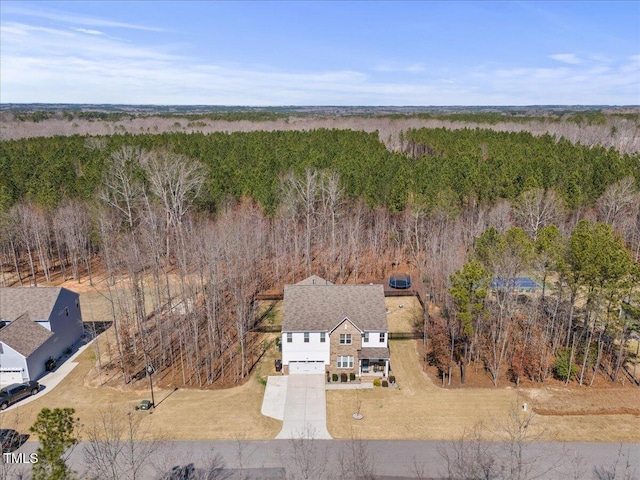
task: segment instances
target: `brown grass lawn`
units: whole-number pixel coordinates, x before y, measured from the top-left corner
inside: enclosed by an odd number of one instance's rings
[[[130,412],[143,418],[141,430],[145,430],[155,436],[180,440],[195,439],[232,439],[236,438],[257,439],[273,438],[281,430],[282,422],[263,416],[260,412],[264,390],[264,379],[269,373],[268,366],[273,370],[274,346],[257,366],[256,371],[246,383],[238,387],[221,390],[207,390],[181,389],[174,391],[154,388],[155,399],[158,406],[152,413],[133,410],[142,399],[151,399],[147,381],[139,382],[143,389],[137,390],[90,386],[97,383],[94,349],[90,347],[78,358],[79,364],[55,389],[33,402],[1,414],[0,423],[4,428],[15,428],[23,433],[35,421],[37,414],[43,407],[74,407],[85,431],[100,420],[100,412],[111,407],[123,413]]]
[[[532,424],[545,440],[571,441],[623,441],[640,442],[640,391],[634,388],[612,389],[553,389],[549,388],[533,389],[500,388],[444,389],[435,385],[426,373],[422,372],[418,360],[416,340],[390,341],[392,366],[400,388],[376,388],[359,392],[364,418],[358,421],[352,418],[356,402],[355,390],[337,390],[327,391],[328,430],[334,438],[352,438],[354,431],[361,439],[455,439],[481,421],[489,427],[505,423],[511,412],[521,412],[523,402],[528,402],[528,411],[558,408],[553,415],[536,414]],[[625,407],[632,413],[606,414]]]
[[[387,308],[388,313],[387,318],[390,332],[397,333],[409,333],[413,332],[413,325],[415,318],[421,323],[422,308],[416,297],[389,297],[384,300]]]
[[[522,406],[525,401],[528,405],[528,412],[534,414],[533,424],[542,439],[564,441],[640,441],[640,389],[632,387],[620,388],[558,387],[546,386],[542,388],[516,388],[512,386],[497,388],[440,388],[421,368],[418,351],[418,340],[390,341],[392,369],[400,388],[376,388],[372,390],[361,390],[358,394],[364,419],[357,421],[352,418],[356,405],[356,394],[354,390],[337,390],[327,391],[328,430],[334,438],[351,438],[355,432],[361,438],[380,439],[455,439],[482,421],[490,430],[496,425],[504,424],[513,412],[523,415]],[[386,298],[390,332],[409,332],[412,328],[412,320],[421,307],[414,297]]]
[[[620,388],[586,388],[546,386],[542,388],[441,388],[420,368],[417,340],[403,340],[390,343],[393,373],[397,378],[399,388],[378,388],[359,392],[364,419],[357,421],[351,417],[355,411],[356,395],[355,390],[327,392],[328,430],[336,438],[350,438],[355,432],[360,438],[381,439],[454,439],[481,421],[488,425],[504,422],[511,411],[521,412],[522,403],[526,401],[530,411],[537,412],[534,422],[544,439],[567,441],[640,441],[640,389],[632,387]],[[150,396],[147,381],[136,382],[137,391],[128,387],[114,388],[102,386],[95,367],[96,352],[91,346],[78,358],[79,364],[55,389],[33,402],[0,414],[0,426],[26,432],[42,407],[74,407],[85,431],[99,420],[100,411],[111,407],[124,413],[129,412],[142,418],[142,426],[155,435],[175,439],[273,439],[281,429],[281,422],[260,414],[266,376],[273,373],[273,359],[280,356],[273,343],[245,384],[234,388],[219,390],[180,389],[176,391],[154,388],[158,408],[151,413],[134,410],[134,406]],[[419,306],[414,297],[387,298],[389,324],[391,332],[411,332],[414,315]],[[74,288],[70,285],[73,290],[83,290],[81,296],[83,312],[88,319],[101,319],[105,305],[94,288]],[[276,305],[274,323],[281,323],[281,302]],[[99,338],[103,347],[109,336],[108,331]],[[268,339],[273,340],[277,334],[270,334]],[[104,372],[103,382],[110,373]]]

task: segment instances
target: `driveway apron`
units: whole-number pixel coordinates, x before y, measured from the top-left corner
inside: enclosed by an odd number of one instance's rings
[[[288,377],[283,426],[276,439],[332,439],[326,427],[326,407],[325,376],[321,374],[295,374]]]

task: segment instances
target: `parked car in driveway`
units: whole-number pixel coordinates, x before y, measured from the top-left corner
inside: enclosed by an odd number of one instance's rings
[[[2,453],[9,452],[13,452],[21,446],[22,442],[21,435],[16,430],[10,429],[0,429],[0,449]]]
[[[29,396],[37,394],[39,392],[40,386],[38,382],[34,381],[30,381],[23,383],[18,383],[9,385],[0,389],[0,410],[3,410],[12,404],[17,402]]]

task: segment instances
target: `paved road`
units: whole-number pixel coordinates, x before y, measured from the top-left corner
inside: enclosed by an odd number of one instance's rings
[[[266,441],[201,441],[165,442],[149,456],[149,464],[140,478],[154,480],[158,478],[158,471],[170,471],[173,466],[183,466],[193,463],[198,467],[206,466],[214,455],[219,455],[227,468],[246,468],[268,469],[263,476],[255,475],[251,478],[272,479],[283,478],[283,467],[288,472],[287,478],[301,478],[300,468],[316,469],[312,478],[319,480],[331,478],[347,478],[342,469],[354,456],[371,465],[377,477],[415,478],[416,466],[424,472],[423,478],[442,478],[446,471],[446,465],[440,452],[443,448],[451,450],[451,444],[447,442],[425,441],[369,441],[317,440],[313,441],[287,440],[270,440]],[[532,444],[525,447],[524,458],[533,470],[530,478],[553,467],[550,471],[535,479],[554,480],[566,478],[595,479],[594,468],[610,466],[617,460],[619,450],[628,458],[629,463],[637,468],[630,479],[637,479],[640,475],[640,444],[584,443],[557,443],[549,442]],[[83,446],[82,442],[71,455],[70,462],[77,471],[82,472],[86,467],[82,452]],[[35,450],[37,444],[30,442],[20,448],[19,452],[29,453]],[[506,453],[508,446],[501,444],[487,444]],[[618,474],[622,473],[624,458],[618,466]]]

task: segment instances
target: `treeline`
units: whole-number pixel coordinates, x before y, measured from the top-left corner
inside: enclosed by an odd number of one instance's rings
[[[559,194],[539,188],[525,191],[513,200],[475,206],[439,205],[435,210],[413,198],[400,214],[379,206],[369,206],[362,198],[348,199],[346,186],[336,170],[307,168],[301,174],[292,170],[277,179],[278,207],[269,216],[253,199],[227,197],[213,214],[194,208],[206,192],[209,170],[197,160],[165,150],[146,150],[126,144],[114,152],[90,201],[64,199],[57,207],[21,202],[0,213],[0,281],[3,285],[36,284],[38,278],[93,279],[93,267],[98,263],[103,290],[111,305],[115,336],[110,359],[126,383],[144,374],[144,367],[150,364],[180,384],[200,386],[241,382],[265,347],[255,329],[259,316],[256,293],[295,282],[314,272],[336,283],[372,281],[384,278],[393,264],[407,267],[420,277],[423,296],[442,308],[442,313],[417,321],[429,340],[430,360],[449,378],[455,365],[485,367],[496,385],[508,373],[515,383],[524,378],[543,382],[553,374],[567,381],[591,382],[600,372],[617,381],[631,355],[625,346],[638,323],[638,261],[640,257],[640,194],[631,176],[607,187],[592,209],[570,212]],[[545,288],[540,296],[522,297],[508,280],[523,274],[536,278]],[[494,276],[503,279],[508,288],[490,289]]]
[[[535,137],[528,133],[508,133],[477,129],[473,130],[419,129],[406,132],[403,139],[404,143],[403,150],[417,159],[411,173],[411,190],[432,203],[441,195],[453,195],[456,203],[471,205],[484,202],[492,203],[499,199],[514,199],[524,191],[536,188],[553,189],[562,196],[570,208],[592,205],[596,198],[602,194],[607,186],[625,177],[634,176],[636,181],[640,180],[640,155],[621,155],[613,149],[607,149],[597,146],[588,148],[574,145],[566,140],[547,135]]]
[[[568,236],[563,236],[555,223],[541,227],[532,238],[522,227],[512,227],[502,232],[493,227],[488,228],[475,240],[473,251],[467,263],[450,277],[449,295],[444,306],[444,315],[431,319],[428,331],[431,335],[430,360],[449,381],[455,363],[460,369],[460,382],[464,384],[467,365],[480,365],[488,372],[495,386],[506,373],[516,385],[523,379],[542,382],[552,376],[564,381],[593,384],[600,370],[613,383],[619,380],[629,355],[626,346],[632,332],[640,332],[640,309],[631,303],[639,298],[640,268],[620,237],[609,224],[580,220]],[[541,279],[541,294],[527,295],[518,283],[525,273]]]
[[[198,160],[206,167],[206,180],[197,206],[202,210],[215,211],[226,199],[248,197],[260,203],[267,213],[274,214],[279,204],[279,177],[290,171],[301,173],[307,168],[335,170],[341,177],[347,199],[363,198],[369,206],[383,206],[394,212],[401,212],[414,198],[433,209],[447,204],[457,208],[495,202],[499,199],[513,200],[524,191],[535,188],[553,189],[562,196],[570,208],[591,206],[610,184],[629,176],[640,179],[639,155],[622,155],[611,149],[581,146],[550,136],[535,137],[528,133],[510,133],[482,130],[420,129],[407,132],[402,139],[405,155],[388,151],[375,134],[345,130],[288,131],[198,134],[172,133],[131,135],[127,134],[104,137],[62,137],[25,139],[0,142],[0,210],[22,201],[55,207],[65,198],[89,200],[100,185],[113,153],[126,144],[147,150],[162,149]]]
[[[637,157],[519,134],[476,131],[415,131],[408,134],[413,145],[425,146],[417,155],[390,153],[372,133],[320,129],[313,131],[195,134],[129,135],[39,138],[0,143],[0,281],[3,285],[36,284],[39,278],[93,279],[93,267],[99,264],[112,311],[116,340],[110,358],[125,382],[133,381],[150,364],[184,385],[230,384],[244,379],[264,347],[255,328],[258,317],[256,294],[315,273],[336,282],[360,282],[384,278],[392,264],[404,264],[422,277],[426,296],[443,308],[443,315],[424,319],[423,327],[432,347],[431,360],[448,376],[455,365],[483,365],[496,383],[508,371],[514,381],[527,377],[539,381],[568,372],[564,380],[589,381],[603,371],[614,381],[630,356],[625,345],[637,319],[637,263],[640,258],[640,204]],[[497,275],[507,280],[520,273],[532,275],[546,286],[542,299],[521,304],[515,290],[490,294],[487,282]],[[573,203],[563,178],[573,178],[582,195]],[[547,163],[540,169],[528,157]],[[590,247],[588,253],[578,251],[581,244]],[[623,324],[622,311],[632,319]]]
[[[585,108],[581,110],[564,110],[559,108],[479,107],[474,111],[469,107],[448,108],[394,107],[221,107],[168,106],[164,107],[134,106],[102,106],[103,110],[99,110],[100,106],[93,106],[92,110],[54,107],[46,109],[30,108],[18,105],[5,109],[12,112],[14,119],[23,122],[27,121],[36,122],[56,118],[62,118],[67,120],[82,119],[112,122],[140,117],[156,116],[167,118],[181,118],[190,120],[269,121],[294,117],[312,116],[320,118],[337,116],[348,117],[405,119],[411,118],[493,125],[504,122],[528,123],[533,122],[570,122],[585,126],[596,125],[607,125],[609,118],[623,118],[636,123],[640,122],[640,114],[631,112]]]

